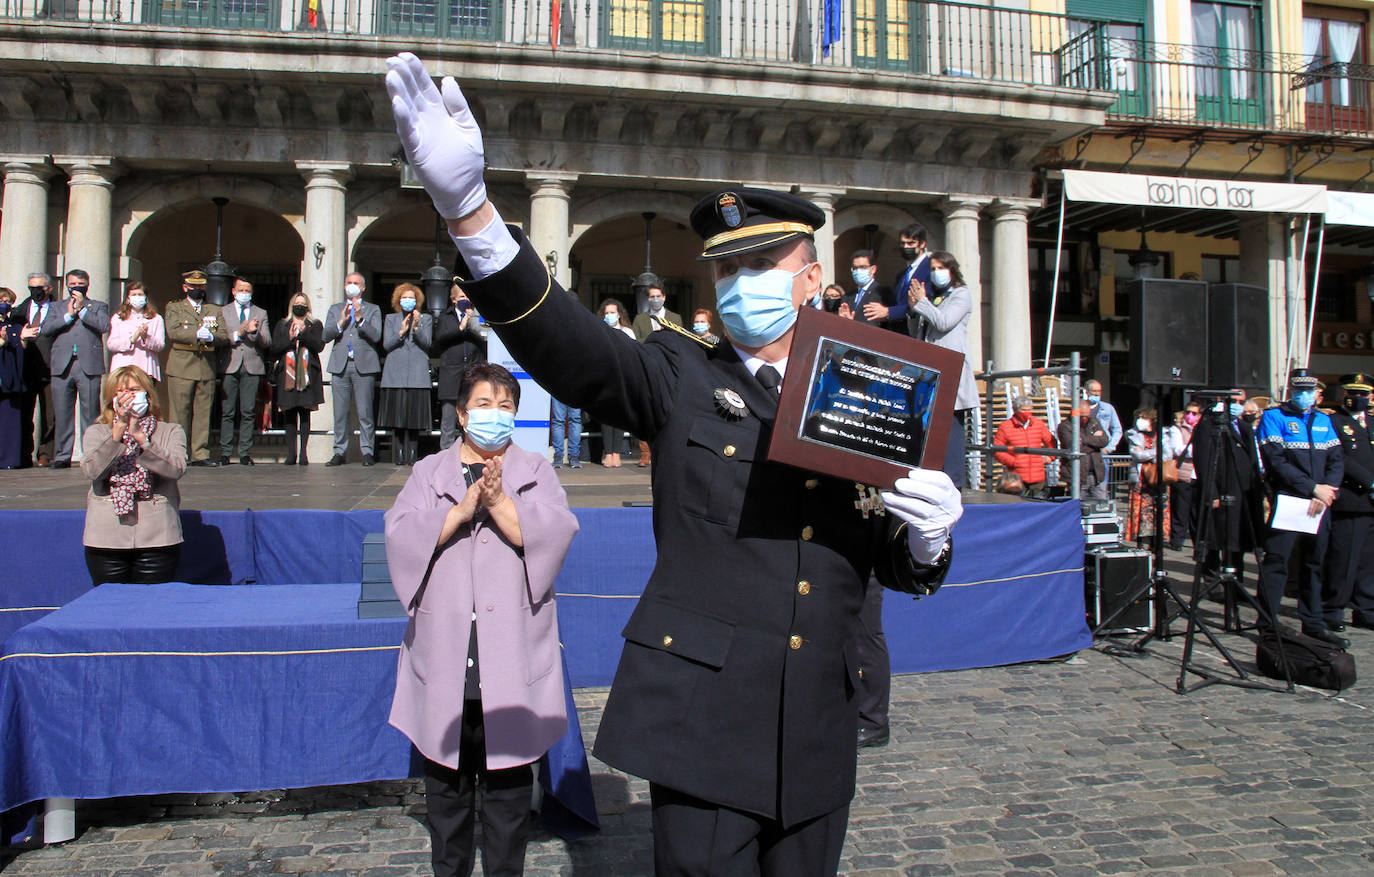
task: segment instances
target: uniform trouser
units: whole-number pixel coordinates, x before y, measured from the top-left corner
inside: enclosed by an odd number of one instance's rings
[[[1323,602],[1326,622],[1330,624],[1343,623],[1345,606],[1354,605],[1356,618],[1362,621],[1374,620],[1374,515],[1333,512],[1331,514],[1331,533],[1324,566]]]
[[[882,626],[883,587],[871,576],[867,583],[859,615],[860,627],[857,648],[861,675],[856,697],[860,732],[869,732],[888,728],[889,722],[890,674],[890,657]]]
[[[334,454],[345,455],[350,438],[349,421],[350,410],[356,407],[360,435],[359,444],[362,455],[374,455],[374,437],[375,433],[374,402],[377,375],[366,375],[358,372],[355,361],[349,359],[343,372],[332,376],[334,415]]]
[[[1181,480],[1170,485],[1171,497],[1170,503],[1171,525],[1171,543],[1174,548],[1181,547],[1186,539],[1194,538],[1193,529],[1194,482]]]
[[[459,431],[457,416],[457,405],[456,400],[441,400],[440,443],[441,450],[451,447],[457,439]]]
[[[71,461],[77,428],[74,410],[79,402],[79,428],[83,433],[88,426],[100,417],[100,391],[101,375],[89,376],[80,371],[80,365],[73,359],[63,374],[52,378],[51,389],[56,432],[54,461]]]
[[[533,771],[529,764],[502,770],[485,770],[486,753],[484,725],[480,700],[465,700],[460,733],[458,770],[425,759],[425,791],[432,850],[433,869],[436,877],[466,877],[472,872],[474,863],[474,829],[479,810],[483,828],[482,854],[484,875],[491,877],[513,877],[522,873],[529,830]],[[476,793],[481,790],[481,808],[476,805]]]
[[[234,449],[234,433],[236,419],[239,433],[237,450],[240,457],[248,454],[253,444],[256,402],[261,376],[250,374],[241,368],[239,372],[223,375],[221,390],[221,405],[220,444],[221,456],[229,457]]]
[[[1269,529],[1264,541],[1264,551],[1260,573],[1260,601],[1269,607],[1276,620],[1288,577],[1289,559],[1296,549],[1304,549],[1303,565],[1298,574],[1298,606],[1302,627],[1306,630],[1326,630],[1322,593],[1322,566],[1329,542],[1331,514],[1323,516],[1316,535]]]
[[[168,376],[166,380],[172,421],[181,425],[188,438],[188,460],[194,462],[209,458],[210,415],[215,393],[215,380],[197,380]]]
[[[847,827],[849,804],[805,822],[785,828],[776,820],[727,808],[676,791],[655,783],[650,784],[653,826],[655,873],[658,877],[833,877],[837,872]]]
[[[967,410],[957,410],[954,414],[951,424],[949,440],[946,446],[944,469],[956,488],[962,488],[967,486],[966,436],[964,420],[967,415]]]
[[[55,435],[55,423],[50,382],[44,381],[39,387],[23,393],[21,397],[21,459],[25,466],[34,461],[35,455],[52,460]],[[38,427],[37,442],[35,446],[35,426]]]
[[[174,545],[136,549],[85,548],[86,563],[94,586],[110,582],[130,584],[156,584],[174,581],[182,545],[178,543]]]
[[[566,428],[566,442],[567,458],[570,464],[580,460],[580,441],[582,426],[581,408],[567,406],[556,400],[551,400],[551,425],[553,436],[553,461],[556,465],[563,460],[565,441],[564,437]]]

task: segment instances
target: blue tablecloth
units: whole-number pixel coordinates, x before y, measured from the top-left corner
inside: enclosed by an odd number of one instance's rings
[[[386,722],[394,689],[397,652],[406,624],[404,619],[357,620],[357,584],[209,587],[176,583],[156,586],[106,585],[11,635],[0,658],[0,736],[7,742],[0,760],[0,810],[45,797],[93,798],[174,792],[220,792],[347,783],[412,776],[410,743]],[[585,755],[570,698],[570,736],[552,752],[551,789],[571,811],[596,825]]]

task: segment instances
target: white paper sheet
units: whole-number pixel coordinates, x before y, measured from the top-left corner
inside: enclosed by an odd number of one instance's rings
[[[1316,517],[1308,515],[1311,499],[1280,493],[1277,496],[1271,526],[1275,529],[1303,533],[1314,534],[1318,531],[1325,509]]]

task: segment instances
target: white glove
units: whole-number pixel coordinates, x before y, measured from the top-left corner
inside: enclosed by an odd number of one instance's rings
[[[913,560],[918,564],[927,565],[935,561],[943,550],[954,525],[960,518],[963,510],[960,493],[946,474],[938,470],[912,469],[906,478],[897,479],[893,491],[883,491],[881,496],[888,511],[907,523],[908,543]]]
[[[203,342],[211,342],[213,339],[213,333],[209,329],[202,326],[196,333],[196,337]]]
[[[431,198],[437,211],[446,219],[459,219],[476,211],[488,199],[483,179],[484,155],[481,132],[457,83],[451,76],[442,80],[442,94],[415,54],[405,52],[387,59],[388,71],[385,78],[397,131],[409,164]]]

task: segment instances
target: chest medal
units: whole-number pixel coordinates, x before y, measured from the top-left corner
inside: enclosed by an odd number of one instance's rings
[[[855,508],[861,512],[864,519],[868,519],[870,515],[885,516],[886,510],[882,500],[880,491],[876,488],[856,482],[855,487],[858,497],[854,504]]]
[[[748,410],[742,398],[735,390],[728,388],[717,388],[713,394],[716,407],[719,413],[728,419],[735,420],[740,420],[747,414]]]

